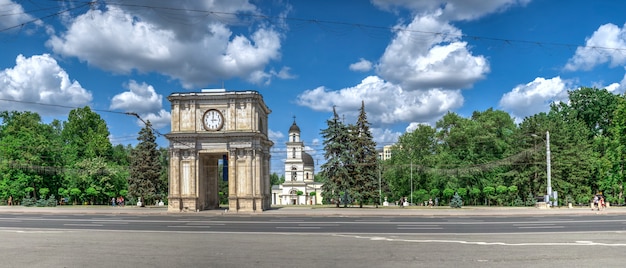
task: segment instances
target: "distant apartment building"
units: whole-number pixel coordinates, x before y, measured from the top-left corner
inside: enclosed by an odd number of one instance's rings
[[[385,145],[381,151],[379,151],[379,159],[384,160],[382,161],[387,160],[391,158],[391,150],[393,145]]]

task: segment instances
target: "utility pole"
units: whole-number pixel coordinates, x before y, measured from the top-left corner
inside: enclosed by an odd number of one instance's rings
[[[410,172],[410,185],[411,189],[410,194],[411,195],[410,198],[411,203],[409,205],[413,204],[413,177],[412,166],[413,162],[411,159]]]
[[[553,197],[552,195],[551,176],[551,159],[550,144],[550,140],[549,131],[546,131],[546,153],[547,173],[547,194],[549,199]],[[548,202],[551,200],[547,200]]]

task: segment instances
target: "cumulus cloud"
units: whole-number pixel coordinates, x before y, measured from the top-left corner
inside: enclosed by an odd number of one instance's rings
[[[532,0],[500,0],[478,1],[456,0],[375,0],[371,0],[374,5],[384,10],[392,11],[396,8],[407,8],[415,12],[431,12],[441,10],[442,16],[445,20],[472,20],[477,19],[485,15],[493,13],[502,12],[514,6],[524,6]]]
[[[297,103],[317,111],[331,112],[334,105],[339,114],[345,115],[351,120],[356,119],[362,101],[364,101],[369,123],[374,124],[392,124],[400,122],[427,122],[434,121],[450,110],[460,107],[463,103],[463,98],[459,90],[450,90],[434,89],[419,91],[406,91],[400,86],[383,80],[376,76],[369,76],[356,86],[335,91],[322,87],[304,91],[297,98]]]
[[[114,96],[111,101],[110,109],[121,110],[136,113],[145,121],[150,121],[155,128],[160,128],[170,124],[171,120],[171,114],[163,109],[162,104],[162,95],[156,93],[154,87],[145,83],[140,84],[133,80],[131,80],[125,87],[129,90]],[[143,126],[144,123],[139,120],[137,122],[139,126]]]
[[[364,72],[370,71],[371,70],[373,66],[372,62],[369,61],[362,58],[357,62],[352,64],[350,64],[349,69],[353,71]]]
[[[421,16],[416,16],[410,24],[397,26],[397,34],[387,47],[377,66],[377,73],[384,79],[399,85],[406,90],[429,90],[433,88],[454,89],[469,88],[477,81],[483,79],[490,70],[489,65],[485,57],[472,55],[466,42],[460,41],[461,31],[448,23],[441,22],[439,17],[441,13]],[[431,33],[443,33],[436,36]]]
[[[626,92],[626,74],[625,74],[622,80],[618,83],[613,83],[605,87],[608,91],[613,93],[614,94],[622,94]]]
[[[34,20],[34,18],[26,13],[21,5],[11,0],[0,0],[0,7],[2,11],[2,16],[0,16],[0,29],[13,29],[17,30],[21,28],[24,23]],[[38,20],[34,23],[37,25],[42,25],[41,21]]]
[[[578,47],[574,56],[570,58],[565,66],[566,70],[574,71],[579,70],[590,70],[596,66],[602,64],[609,62],[611,67],[614,67],[626,63],[626,53],[622,53],[626,48],[626,23],[624,28],[620,28],[614,24],[608,23],[600,26],[592,35],[592,36],[586,39],[586,43],[584,47]]]
[[[398,139],[403,133],[397,132],[395,132],[389,129],[385,128],[371,128],[370,130],[378,148],[382,148],[383,146],[392,144],[396,143]]]
[[[241,78],[257,84],[265,84],[273,74],[265,71],[265,67],[272,61],[280,58],[281,34],[273,28],[261,25],[255,29],[251,27],[250,33],[233,33],[230,28],[231,24],[241,23],[235,15],[211,16],[201,10],[224,12],[225,14],[246,13],[255,13],[257,8],[246,1],[186,1],[184,10],[179,7],[179,2],[158,2],[164,8],[141,9],[135,8],[131,5],[107,5],[105,10],[92,9],[70,21],[67,31],[50,37],[47,44],[54,52],[66,57],[75,57],[84,62],[102,69],[125,74],[133,71],[146,72],[156,72],[179,80],[184,88],[192,88],[235,77]],[[136,4],[156,5],[151,1],[129,1]],[[176,9],[167,8],[173,4]]]
[[[532,115],[542,112],[548,112],[550,108],[550,104],[556,102],[566,102],[568,99],[568,90],[573,90],[571,84],[557,76],[553,78],[549,79],[538,77],[533,81],[523,85],[518,85],[509,92],[503,95],[499,103],[500,107],[504,110],[510,113],[519,120]]]
[[[78,81],[71,81],[66,71],[59,66],[56,60],[46,53],[42,55],[37,55],[27,58],[22,55],[18,55],[16,59],[16,63],[14,67],[5,69],[0,72],[0,98],[5,101],[0,101],[3,110],[32,111],[49,115],[66,115],[68,112],[68,108],[61,108],[55,105],[65,106],[73,108],[89,105],[92,99],[92,94],[81,86]],[[48,104],[46,105],[33,105],[33,103]]]

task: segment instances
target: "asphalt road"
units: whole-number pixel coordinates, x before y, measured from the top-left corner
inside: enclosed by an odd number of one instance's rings
[[[37,214],[5,213],[0,215],[0,228],[98,230],[123,231],[197,232],[280,233],[335,233],[358,234],[470,234],[499,233],[588,232],[626,231],[626,215],[554,215],[532,216],[443,216],[438,217],[426,216],[353,216],[349,217],[327,216],[276,216],[253,215],[249,216],[172,214],[168,215],[127,215],[105,214]]]
[[[490,216],[337,216],[235,215],[179,214],[154,215],[65,213],[57,211],[53,213],[24,213],[14,212],[0,213],[0,267],[207,267],[395,267],[622,267],[626,259],[623,253],[626,248],[626,215],[540,215],[528,216],[512,215]]]

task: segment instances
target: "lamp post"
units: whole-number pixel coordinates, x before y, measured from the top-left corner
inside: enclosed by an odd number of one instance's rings
[[[552,194],[551,177],[551,158],[550,153],[551,155],[550,148],[550,140],[549,131],[546,131],[546,153],[547,173],[547,192],[548,198],[552,198]]]
[[[413,204],[413,178],[412,165],[413,161],[411,159],[410,172],[410,188],[411,186],[410,193],[410,199],[411,203],[409,205]]]
[[[378,175],[379,179],[379,205],[383,206],[382,199],[382,193],[381,176],[382,171],[381,173],[381,171],[382,167],[380,163],[379,164],[379,177]]]

